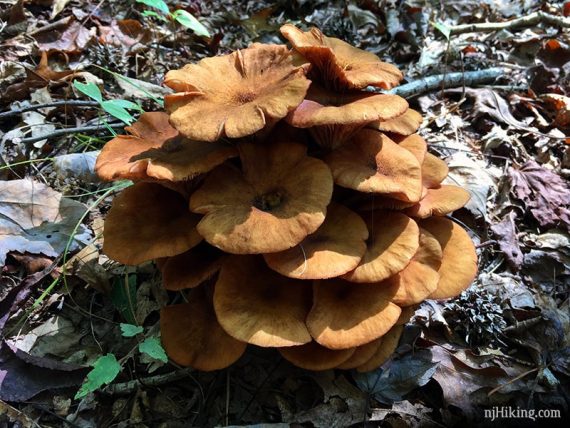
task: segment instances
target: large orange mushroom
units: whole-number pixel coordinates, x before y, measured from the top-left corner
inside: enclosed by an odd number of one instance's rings
[[[381,366],[387,361],[397,348],[400,339],[402,335],[404,326],[402,325],[396,325],[391,328],[389,332],[384,335],[381,343],[372,357],[364,363],[355,369],[359,372],[366,372],[374,370]]]
[[[355,351],[355,348],[351,348],[339,350],[332,350],[320,345],[313,341],[300,346],[293,346],[285,348],[279,348],[279,351],[284,358],[298,367],[308,370],[317,371],[328,370],[336,367],[350,358]]]

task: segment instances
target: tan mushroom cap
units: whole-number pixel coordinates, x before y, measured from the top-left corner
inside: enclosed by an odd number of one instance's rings
[[[420,113],[412,109],[408,109],[401,115],[392,119],[384,121],[377,121],[367,126],[370,128],[385,132],[389,132],[405,136],[413,134],[416,132],[422,123],[423,119]]]
[[[202,186],[190,198],[190,210],[204,215],[197,228],[200,234],[211,244],[229,253],[240,254],[257,254],[284,251],[297,245],[308,235],[316,231],[325,220],[326,208],[331,199],[333,183],[330,171],[325,162],[306,156],[306,146],[291,142],[274,142],[270,144],[241,143],[239,147],[243,173],[229,165],[222,165],[210,173]]]
[[[401,336],[404,328],[404,325],[395,325],[389,332],[382,337],[382,342],[375,354],[366,362],[355,369],[359,372],[368,372],[376,369],[385,363],[391,356],[397,348]]]
[[[313,285],[313,305],[306,319],[307,326],[314,339],[320,344],[330,349],[345,349],[363,345],[385,334],[396,322],[401,312],[400,308],[390,301],[392,296],[387,288],[371,284],[355,284],[339,279],[315,281]]]
[[[95,170],[101,179],[106,181],[121,179],[139,180],[148,178],[147,171],[148,159],[143,159],[132,161],[133,157],[145,151],[159,147],[168,140],[177,136],[178,132],[169,123],[168,114],[160,112],[148,112],[142,114],[138,121],[124,129],[132,135],[121,135],[117,136],[105,144],[96,161]]]
[[[477,273],[477,256],[474,244],[465,230],[454,222],[446,218],[438,217],[434,217],[420,221],[420,226],[430,232],[439,242],[442,248],[443,253],[442,258],[442,263],[438,271],[440,278],[437,289],[428,297],[431,299],[444,299],[457,296],[471,284]]]
[[[281,34],[290,41],[294,48],[306,58],[319,70],[322,79],[329,82],[332,87],[358,89],[362,89],[368,86],[375,86],[385,89],[389,89],[397,85],[403,78],[402,73],[394,66],[381,61],[376,55],[354,47],[347,43],[338,39],[325,36],[318,28],[312,28],[307,33],[290,24],[286,24],[281,27]]]
[[[192,292],[190,302],[161,308],[160,319],[161,340],[165,350],[170,358],[179,365],[189,366],[202,371],[211,371],[226,368],[239,359],[246,349],[247,344],[239,341],[228,335],[218,323],[211,303],[204,293],[193,294]]]
[[[187,203],[184,198],[175,192],[155,183],[140,182],[124,190],[114,199],[104,224],[104,237],[103,252],[112,259],[124,264],[134,265],[157,258],[174,256],[182,253],[197,245],[203,239],[195,229],[200,218],[188,210]]]
[[[440,183],[448,176],[449,169],[446,163],[431,153],[427,153],[424,160],[422,164],[422,177],[423,185],[428,188],[434,188],[440,185]]]
[[[403,214],[397,212],[378,211],[369,213],[367,222],[370,235],[367,244],[367,250],[358,267],[354,270],[344,275],[343,278],[351,282],[366,283],[374,283],[382,281],[399,272],[406,267],[419,248],[419,228],[415,221]]]
[[[168,290],[175,291],[196,287],[219,271],[224,259],[223,254],[217,249],[203,242],[197,246],[181,254],[166,259],[158,266],[162,274],[162,280],[164,288]]]
[[[359,215],[339,204],[331,203],[327,209],[327,215],[325,221],[313,234],[309,235],[298,245],[284,252],[265,254],[264,258],[270,268],[286,276],[301,279],[320,279],[336,277],[353,270],[359,263],[366,250],[366,245],[365,241],[368,237],[368,230],[365,223]]]
[[[185,136],[193,140],[213,142],[223,137],[238,138],[254,134],[284,117],[303,101],[310,83],[304,74],[304,69],[296,65],[293,57],[286,46],[254,43],[249,47],[227,55],[203,59],[197,63],[187,65],[181,69],[168,71],[164,83],[178,93],[165,96],[165,107],[170,116],[171,124]]]
[[[345,370],[353,369],[363,364],[372,358],[378,349],[381,345],[382,341],[382,337],[381,337],[368,343],[355,348],[354,352],[350,358],[335,368]]]
[[[412,134],[402,139],[398,143],[399,146],[407,150],[412,153],[419,163],[423,168],[423,163],[427,154],[427,144],[424,139],[417,134]]]
[[[413,306],[408,306],[400,308],[402,309],[402,310],[401,314],[396,324],[397,325],[402,325],[402,326],[408,323],[414,315],[419,305],[411,305]]]
[[[441,185],[437,187],[427,189],[427,193],[418,203],[404,211],[407,215],[423,219],[433,216],[444,216],[466,205],[470,198],[469,192],[462,188],[452,185]]]
[[[313,341],[300,346],[295,346],[284,348],[280,348],[279,351],[284,358],[296,366],[308,370],[317,371],[328,370],[336,367],[351,357],[351,355],[355,352],[355,348],[339,350],[332,350],[324,347]]]
[[[214,306],[218,320],[227,333],[239,340],[263,347],[283,347],[301,345],[312,341],[311,337],[305,324],[305,320],[311,304],[311,287],[309,283],[285,277],[269,269],[261,256],[232,256],[225,261],[215,285],[214,298]]]
[[[442,262],[442,249],[437,239],[430,233],[425,230],[420,228],[419,248],[409,264],[400,272],[384,281],[378,286],[385,286],[394,290],[392,301],[401,307],[404,307],[420,303],[426,299],[432,293],[437,289],[440,277],[438,271]]]

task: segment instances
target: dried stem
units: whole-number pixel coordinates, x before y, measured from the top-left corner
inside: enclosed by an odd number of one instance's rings
[[[552,15],[541,11],[526,16],[503,22],[499,22],[479,23],[459,25],[450,27],[450,34],[453,35],[461,34],[471,32],[489,32],[533,26],[540,23],[544,23],[561,28],[570,28],[570,18]]]

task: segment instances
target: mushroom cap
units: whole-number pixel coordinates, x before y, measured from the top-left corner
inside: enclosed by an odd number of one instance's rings
[[[228,335],[218,323],[210,301],[203,292],[196,294],[192,292],[190,301],[186,303],[163,307],[160,313],[160,327],[162,344],[169,357],[178,364],[185,366],[189,366],[202,371],[211,371],[226,368],[239,359],[246,349],[247,344],[239,341]]]
[[[402,311],[400,316],[396,324],[397,325],[402,325],[402,326],[408,323],[414,315],[419,305],[413,305],[411,306],[401,307]]]
[[[330,349],[345,349],[363,345],[385,334],[396,322],[401,312],[400,308],[390,301],[392,296],[387,288],[371,284],[355,284],[339,279],[315,281],[313,285],[313,305],[307,317],[306,322],[309,332],[318,343]]]
[[[167,258],[157,266],[161,269],[163,286],[166,290],[177,291],[196,287],[219,271],[224,260],[223,253],[206,243],[203,242],[195,247],[181,254]]]
[[[404,210],[407,215],[423,219],[433,216],[444,216],[466,205],[470,198],[469,192],[462,188],[452,185],[441,185],[437,187],[427,189],[426,195],[416,204]]]
[[[104,223],[104,237],[103,252],[112,259],[124,264],[134,265],[157,258],[174,256],[182,253],[197,245],[202,239],[195,228],[200,218],[189,211],[185,199],[177,193],[156,183],[140,182],[122,191],[113,201]]]
[[[367,127],[384,132],[389,132],[401,135],[407,136],[415,133],[422,123],[423,119],[420,113],[412,109],[408,109],[401,115],[392,119],[384,121],[377,121],[372,123]]]
[[[100,178],[107,181],[121,179],[139,180],[148,178],[147,171],[148,159],[131,160],[134,156],[151,149],[160,147],[166,141],[177,136],[178,132],[169,124],[168,115],[162,112],[146,112],[132,125],[124,128],[132,135],[120,135],[107,142],[101,151],[96,161],[95,170]]]
[[[311,337],[305,324],[305,320],[311,304],[311,288],[309,283],[285,277],[269,269],[265,264],[261,256],[232,256],[225,261],[219,274],[214,293],[214,306],[218,320],[227,333],[239,340],[263,347],[283,347],[301,345],[311,341]]]
[[[412,153],[395,143],[382,133],[373,130],[363,129],[353,136],[350,141],[330,153],[325,159],[331,170],[336,184],[362,192],[382,194],[407,202],[416,202],[420,200],[422,188],[420,164]]]
[[[403,214],[397,212],[378,211],[370,213],[367,223],[370,235],[368,239],[366,252],[357,268],[342,277],[348,281],[362,283],[376,283],[388,278],[404,269],[417,251],[419,247],[419,228],[415,221]]]
[[[425,230],[420,228],[419,246],[418,250],[408,265],[400,272],[389,278],[379,285],[395,289],[392,301],[401,307],[404,307],[420,303],[428,297],[433,292],[437,289],[440,277],[438,273],[442,260],[442,249],[437,239],[430,233]]]
[[[423,166],[423,163],[427,154],[427,144],[424,139],[417,134],[412,134],[402,139],[398,143],[399,146],[404,148],[413,154],[420,164]]]
[[[420,222],[421,227],[425,229],[433,235],[440,243],[442,250],[442,262],[438,271],[440,278],[437,288],[429,297],[431,299],[444,299],[457,296],[471,284],[477,273],[477,256],[474,244],[468,234],[463,228],[447,218],[437,217],[431,217]]]
[[[310,83],[304,74],[304,69],[296,64],[287,46],[255,43],[249,47],[227,55],[203,59],[195,64],[189,64],[181,69],[168,71],[164,83],[177,93],[165,96],[165,107],[170,115],[171,124],[185,136],[193,140],[214,142],[222,137],[237,138],[251,135],[284,117],[303,101]]]
[[[294,48],[310,61],[312,65],[318,69],[323,79],[330,79],[330,85],[339,88],[362,89],[368,86],[375,86],[385,89],[389,89],[397,85],[403,78],[402,73],[394,66],[381,61],[376,55],[354,47],[347,43],[338,39],[325,36],[318,28],[312,28],[307,33],[290,24],[286,24],[281,27],[281,34],[290,41]]]
[[[333,182],[330,170],[323,161],[306,156],[306,146],[291,142],[275,142],[268,144],[241,143],[239,147],[243,173],[228,164],[220,166],[210,173],[201,187],[190,197],[190,210],[204,215],[198,226],[199,233],[211,244],[229,253],[240,254],[254,254],[284,251],[298,244],[309,234],[315,232],[325,219],[326,209],[332,197]]]
[[[351,357],[351,355],[355,352],[355,348],[339,350],[332,350],[324,347],[313,341],[300,346],[293,346],[285,348],[280,348],[279,351],[285,359],[300,368],[313,371],[319,371],[331,369],[336,367]]]
[[[381,337],[368,343],[355,348],[354,352],[350,358],[341,364],[340,364],[334,368],[345,370],[353,369],[363,364],[372,358],[378,349],[381,345],[382,341],[382,337]]]
[[[424,160],[422,164],[422,181],[424,186],[428,188],[434,188],[438,186],[448,175],[449,169],[446,163],[431,153],[427,153]]]
[[[359,215],[339,204],[331,203],[327,209],[327,215],[324,222],[314,233],[309,235],[298,245],[290,249],[276,253],[265,254],[264,258],[269,267],[283,275],[294,278],[303,279],[320,279],[336,277],[353,270],[359,263],[366,250],[366,245],[365,241],[368,237],[368,230],[365,223]]]
[[[368,372],[376,369],[386,362],[398,347],[398,344],[403,331],[404,325],[395,325],[392,329],[382,337],[382,342],[375,354],[366,362],[355,369],[359,372]]]

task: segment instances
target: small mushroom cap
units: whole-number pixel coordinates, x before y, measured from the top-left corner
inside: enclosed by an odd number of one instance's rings
[[[396,212],[379,211],[370,213],[367,223],[370,235],[368,239],[366,252],[357,268],[342,277],[348,281],[362,283],[374,283],[382,281],[403,270],[408,264],[419,248],[419,228],[415,221],[403,214]]]
[[[444,216],[466,205],[470,198],[469,192],[462,188],[452,185],[440,185],[440,186],[427,189],[426,195],[416,204],[404,211],[407,215],[423,219],[433,216]]]
[[[310,83],[304,74],[304,69],[296,64],[288,48],[281,45],[270,45],[254,43],[249,47],[227,55],[203,59],[197,63],[187,65],[181,69],[168,71],[164,83],[178,93],[165,96],[165,108],[169,112],[172,125],[185,136],[193,140],[213,142],[223,137],[238,138],[254,134],[287,115],[303,101]]]
[[[353,369],[365,363],[372,358],[378,349],[381,345],[382,341],[382,337],[360,346],[356,348],[354,352],[350,358],[335,368],[345,370]]]
[[[190,302],[165,307],[161,309],[160,320],[161,340],[165,350],[170,358],[175,362],[183,366],[189,366],[202,371],[211,371],[226,368],[238,360],[245,351],[247,344],[239,341],[228,335],[218,323],[210,301],[201,293],[197,296],[192,293]]]
[[[179,194],[156,183],[140,182],[124,190],[114,199],[104,224],[104,237],[103,252],[112,259],[124,264],[134,265],[157,258],[174,256],[182,253],[197,245],[203,239],[195,229],[200,217],[188,211],[187,202]]]
[[[95,170],[101,179],[106,181],[121,179],[148,179],[147,171],[148,159],[132,160],[133,157],[145,151],[159,147],[166,141],[177,136],[178,132],[169,123],[168,114],[160,112],[148,112],[142,114],[138,121],[125,128],[131,135],[119,135],[105,144],[96,161]]]
[[[284,251],[299,244],[306,236],[316,231],[325,220],[326,210],[332,195],[333,183],[330,171],[324,162],[306,155],[306,146],[291,142],[275,142],[271,144],[240,143],[239,147],[243,173],[229,165],[222,165],[211,172],[200,189],[193,194],[190,200],[190,210],[204,215],[198,226],[198,231],[211,244],[229,253],[240,254],[257,254]]]
[[[355,284],[339,279],[315,281],[313,285],[313,305],[307,317],[306,323],[311,334],[318,343],[330,349],[345,349],[363,345],[383,335],[396,323],[401,311],[399,307],[390,301],[392,297],[389,289],[373,284]]]
[[[374,370],[381,366],[387,361],[397,348],[404,326],[402,325],[395,325],[387,334],[382,337],[382,342],[373,356],[367,362],[356,368],[357,372],[366,372]]]
[[[226,260],[219,274],[214,293],[214,305],[218,320],[227,333],[239,340],[263,347],[283,347],[301,345],[311,341],[311,337],[304,322],[311,305],[311,288],[309,283],[284,277],[269,269],[260,256],[232,256]]]
[[[284,358],[296,366],[306,370],[317,371],[328,370],[334,368],[351,357],[355,350],[354,348],[339,350],[332,350],[324,347],[313,341],[300,346],[295,346],[284,348],[280,348],[279,351]]]
[[[434,188],[440,185],[440,183],[448,176],[449,169],[446,163],[431,153],[427,153],[425,158],[422,164],[422,177],[423,185],[428,188]]]
[[[325,221],[313,234],[309,235],[298,245],[284,252],[265,254],[264,258],[270,268],[288,277],[302,279],[320,279],[336,277],[353,270],[359,263],[366,250],[366,245],[365,241],[368,237],[368,230],[365,223],[359,215],[339,204],[333,203],[327,208],[327,215]]]
[[[223,255],[219,250],[203,242],[197,246],[181,254],[166,259],[160,263],[159,268],[161,270],[163,285],[166,290],[177,291],[196,287],[219,271],[224,260]]]
[[[384,121],[377,121],[367,126],[370,128],[385,132],[389,132],[401,135],[407,136],[415,133],[422,123],[423,119],[420,113],[412,109],[408,109],[401,115],[392,119]]]
[[[420,222],[421,227],[430,232],[440,243],[442,250],[442,263],[438,271],[440,278],[437,289],[428,297],[431,299],[444,299],[457,296],[471,284],[477,273],[477,256],[474,244],[467,233],[463,228],[447,218],[437,217],[431,217]]]
[[[390,89],[399,83],[403,77],[402,73],[394,66],[381,61],[376,55],[354,47],[345,42],[338,39],[325,36],[319,29],[313,27],[307,33],[290,24],[286,24],[281,27],[281,32],[291,43],[295,49],[311,62],[313,66],[317,68],[321,74],[323,79],[330,79],[330,86],[340,88],[362,89],[368,86],[374,86],[386,89]]]
[[[424,229],[420,229],[420,244],[418,250],[410,262],[402,271],[391,277],[378,286],[387,286],[394,290],[393,302],[401,307],[413,305],[421,302],[437,289],[440,277],[438,273],[442,260],[442,249],[437,239],[431,234]]]
[[[404,148],[413,154],[420,164],[422,166],[427,154],[427,144],[424,139],[417,134],[414,134],[407,136],[397,143],[399,146]]]

